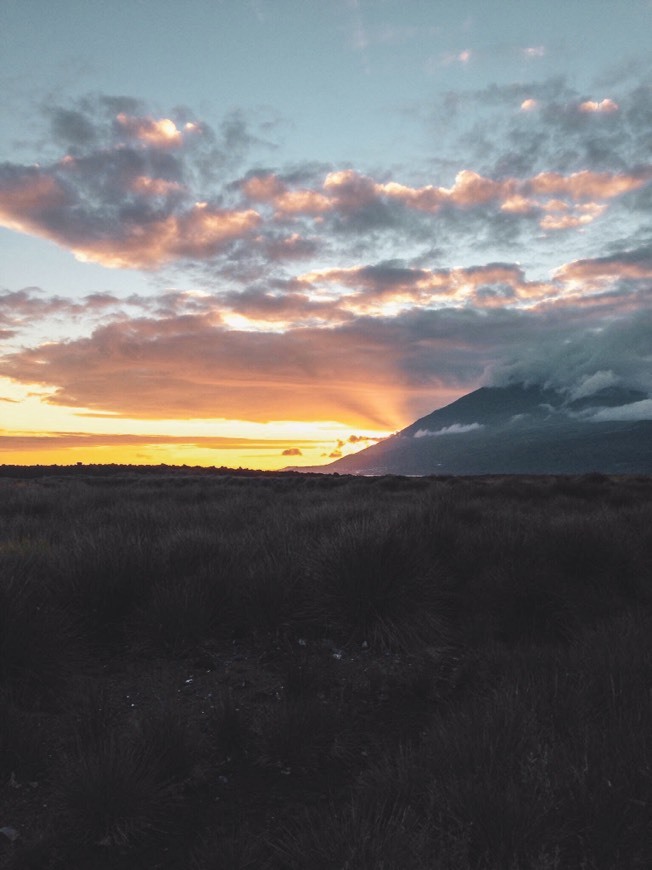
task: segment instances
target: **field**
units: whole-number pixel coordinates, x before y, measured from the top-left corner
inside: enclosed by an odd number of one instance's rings
[[[245,870],[590,870],[652,867],[652,479],[601,477],[369,478],[81,467],[76,469],[2,470],[0,488],[0,866],[20,870]]]

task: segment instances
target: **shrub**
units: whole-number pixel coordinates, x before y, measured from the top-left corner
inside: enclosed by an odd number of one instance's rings
[[[201,647],[205,643],[234,633],[234,612],[233,607],[234,579],[232,565],[208,564],[191,576],[166,576],[157,579],[150,591],[149,598],[140,610],[136,622],[145,642],[168,654],[188,653]]]
[[[306,810],[291,822],[287,823],[270,842],[270,847],[278,862],[271,866],[288,870],[303,870],[308,867],[318,870],[332,870],[336,868],[349,868],[359,870],[422,870],[435,866],[428,861],[424,821],[412,805],[399,801],[389,801],[363,794],[342,808],[332,804],[325,810]]]
[[[343,634],[347,642],[365,642],[384,649],[408,649],[420,643],[438,643],[446,637],[443,594],[437,587],[437,571],[425,556],[419,541],[398,520],[382,517],[374,521],[366,517],[339,528],[339,532],[324,541],[315,556],[312,568],[314,617],[326,632],[331,627]]]
[[[159,702],[136,721],[136,732],[138,741],[148,748],[156,762],[157,768],[163,780],[181,783],[188,781],[194,776],[201,764],[204,747],[202,738],[198,730],[185,714],[175,698]]]
[[[88,746],[79,745],[76,754],[66,759],[57,785],[56,804],[69,836],[85,843],[106,846],[125,846],[169,837],[174,829],[174,818],[178,810],[180,799],[178,784],[170,778],[164,762],[144,740],[113,732],[97,744]]]
[[[0,780],[7,781],[13,776],[19,784],[40,780],[45,773],[48,765],[44,737],[48,730],[49,721],[41,715],[22,711],[6,696],[0,694]]]
[[[61,691],[81,661],[79,638],[69,615],[55,603],[47,588],[27,574],[5,573],[0,578],[0,687],[10,692],[20,704],[33,706],[58,704]]]
[[[315,698],[299,698],[287,700],[265,711],[258,727],[261,733],[259,763],[265,767],[276,767],[297,773],[308,771],[326,773],[335,766],[347,765],[354,757],[356,743],[353,734],[343,721],[339,711],[331,705],[327,705]]]
[[[58,599],[66,602],[73,611],[84,632],[99,649],[121,640],[124,621],[144,595],[148,587],[162,569],[154,541],[130,530],[99,527],[85,530],[64,538],[60,545],[55,566],[56,592]]]
[[[511,646],[518,643],[537,644],[568,642],[573,638],[578,620],[562,589],[554,572],[547,572],[543,566],[529,563],[528,559],[522,559],[515,563],[508,562],[496,570],[491,607],[495,616],[497,638]]]
[[[306,548],[304,540],[299,531],[289,528],[287,524],[276,521],[268,524],[257,538],[252,539],[248,567],[237,589],[238,607],[242,614],[244,626],[255,632],[268,632],[298,630],[305,621],[306,613],[305,567],[306,563]]]
[[[206,835],[198,845],[192,850],[188,870],[261,870],[270,868],[268,849],[261,843],[257,832],[243,827],[236,827],[227,833],[212,832]]]
[[[218,699],[208,724],[209,738],[218,764],[233,760],[237,762],[244,760],[251,750],[253,737],[251,728],[243,713],[235,704],[231,693],[224,692]]]

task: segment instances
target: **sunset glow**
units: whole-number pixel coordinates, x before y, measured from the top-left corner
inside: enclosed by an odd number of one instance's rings
[[[6,15],[0,175],[0,238],[4,271],[0,286],[0,463],[112,462],[273,468],[322,464],[365,447],[478,386],[519,378],[555,384],[570,395],[597,372],[652,395],[652,359],[644,350],[652,334],[652,156],[652,70],[646,36],[652,26],[652,5],[634,0],[613,16],[590,2],[551,3],[544,23],[536,4],[429,4],[383,0],[318,4],[257,2],[216,4],[197,0],[161,11],[153,0],[116,7],[110,20],[92,8],[64,0],[38,29],[28,8],[15,3]]]

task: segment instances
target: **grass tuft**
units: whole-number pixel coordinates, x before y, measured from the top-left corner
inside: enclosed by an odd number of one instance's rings
[[[56,799],[68,835],[89,844],[105,846],[126,846],[170,837],[174,829],[174,818],[179,806],[180,795],[178,785],[170,778],[165,759],[156,754],[156,749],[142,740],[114,732],[93,747],[79,747],[77,754],[67,758],[61,773]]]

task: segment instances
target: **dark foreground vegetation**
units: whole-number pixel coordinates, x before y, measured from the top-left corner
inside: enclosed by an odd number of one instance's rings
[[[0,865],[15,870],[85,870],[122,868],[204,870],[494,870],[623,870],[652,866],[652,478],[371,478],[126,472],[103,475],[79,468],[76,473],[0,478]]]

